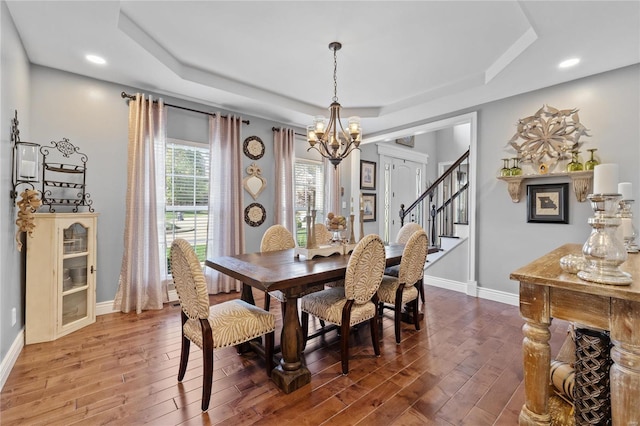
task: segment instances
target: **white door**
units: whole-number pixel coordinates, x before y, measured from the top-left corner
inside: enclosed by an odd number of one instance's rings
[[[391,161],[389,189],[390,193],[389,241],[394,243],[401,226],[399,214],[401,204],[406,209],[415,201],[424,189],[421,184],[421,173],[423,165],[419,163],[401,159],[393,158]],[[420,206],[411,212],[410,216],[405,218],[405,223],[412,221],[422,224],[422,211]]]

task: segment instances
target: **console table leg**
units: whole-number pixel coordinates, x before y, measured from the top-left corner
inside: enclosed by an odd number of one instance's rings
[[[525,404],[521,412],[519,420],[521,425],[550,425],[551,419],[548,408],[549,390],[549,373],[551,353],[549,343],[550,337],[549,324],[528,321],[523,327],[524,338],[523,343],[523,357],[525,388]]]
[[[611,412],[613,425],[640,425],[640,406],[638,402],[638,394],[640,387],[640,303],[636,302],[617,299],[612,299],[612,310],[611,333],[612,341],[614,346],[611,350],[611,357],[613,361],[610,371]]]

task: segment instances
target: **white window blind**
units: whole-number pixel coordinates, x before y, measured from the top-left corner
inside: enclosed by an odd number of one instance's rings
[[[325,222],[324,201],[324,172],[322,163],[316,161],[297,159],[294,166],[294,194],[295,200],[294,204],[296,225],[296,238],[299,246],[304,246],[306,243],[306,224],[307,208],[311,194],[315,191],[316,224]]]
[[[206,253],[209,193],[209,146],[184,140],[167,139],[166,148],[166,169],[165,173],[166,185],[166,242],[169,248],[175,238],[182,238],[190,242],[194,248],[201,262],[204,262]]]

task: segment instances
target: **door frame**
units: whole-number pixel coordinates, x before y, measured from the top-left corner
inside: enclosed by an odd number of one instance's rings
[[[392,140],[410,135],[415,135],[444,129],[463,124],[470,124],[469,169],[469,203],[468,207],[469,221],[468,267],[468,274],[466,286],[466,294],[477,297],[477,271],[476,258],[477,234],[476,225],[477,167],[477,112],[473,111],[468,113],[430,122],[418,123],[407,127],[365,137],[362,142],[364,144]]]

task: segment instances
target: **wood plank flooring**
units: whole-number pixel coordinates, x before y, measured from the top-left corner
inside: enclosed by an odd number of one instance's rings
[[[25,346],[0,395],[0,425],[99,425],[103,424],[204,425],[214,424],[305,425],[515,425],[524,400],[521,346],[523,321],[515,307],[425,285],[426,303],[421,307],[426,316],[420,331],[405,323],[402,328],[402,343],[396,346],[393,331],[392,311],[385,311],[380,358],[374,357],[367,326],[352,332],[350,371],[347,376],[341,376],[339,344],[335,330],[308,343],[304,358],[312,374],[311,384],[291,394],[283,394],[266,376],[262,359],[252,354],[239,356],[232,347],[216,351],[214,357],[214,379],[210,409],[203,414],[200,409],[202,377],[202,355],[193,344],[187,373],[182,383],[177,382],[180,347],[180,307],[166,304],[164,310],[144,312],[140,315],[119,313],[100,316],[95,324],[52,342]],[[557,353],[566,334],[567,323],[555,320],[552,326],[552,354]],[[235,294],[211,296],[212,303],[239,296]],[[278,303],[272,303],[272,310],[281,322]],[[256,293],[256,303],[262,305],[262,296]]]

